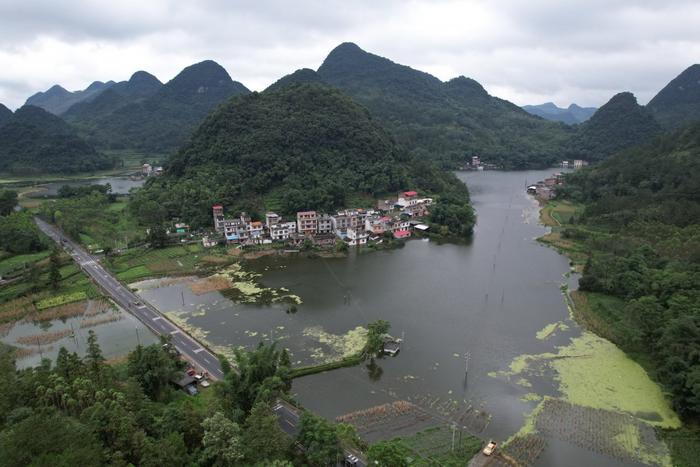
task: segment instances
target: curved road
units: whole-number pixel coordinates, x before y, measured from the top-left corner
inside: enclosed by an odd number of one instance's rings
[[[223,379],[223,374],[218,358],[211,352],[183,330],[170,321],[154,307],[144,302],[127,287],[117,280],[113,274],[102,267],[97,258],[86,251],[79,245],[68,238],[56,227],[36,217],[35,222],[41,230],[69,253],[79,266],[113,301],[136,317],[157,335],[171,336],[173,345],[181,354],[201,371],[206,371],[213,380]]]

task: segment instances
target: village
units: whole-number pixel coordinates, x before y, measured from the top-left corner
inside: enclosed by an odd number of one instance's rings
[[[306,245],[324,249],[334,248],[341,242],[349,246],[359,246],[374,243],[381,243],[386,239],[405,240],[417,232],[426,233],[430,227],[423,221],[429,214],[429,208],[433,202],[432,198],[419,198],[417,191],[406,191],[398,194],[396,199],[379,200],[374,209],[366,209],[358,208],[341,210],[334,214],[311,211],[301,211],[296,213],[296,219],[285,219],[273,212],[266,212],[264,220],[254,220],[244,212],[227,218],[223,206],[219,204],[212,206],[214,234],[202,237],[204,247],[212,247],[223,241],[227,243],[241,246],[264,245],[282,245],[291,248],[300,248]],[[185,233],[187,225],[176,224],[176,233]]]

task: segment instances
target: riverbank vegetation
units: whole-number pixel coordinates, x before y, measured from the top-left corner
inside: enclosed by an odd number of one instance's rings
[[[653,378],[669,392],[675,409],[691,427],[700,417],[700,362],[697,358],[700,348],[700,269],[697,264],[700,259],[700,198],[700,125],[692,125],[642,147],[620,153],[599,165],[567,175],[565,188],[558,190],[558,203],[549,205],[554,212],[564,199],[585,206],[554,230],[558,236],[552,243],[572,256],[573,261],[581,266],[580,292],[572,294],[575,316],[596,332],[614,342],[644,366]],[[671,443],[674,462],[680,454]],[[700,446],[700,439],[695,438],[695,446]]]

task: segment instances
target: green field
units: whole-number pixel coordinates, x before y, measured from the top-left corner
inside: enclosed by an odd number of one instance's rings
[[[204,249],[200,244],[190,244],[166,247],[161,249],[135,248],[130,250],[124,254],[111,259],[108,265],[120,279],[126,282],[132,282],[149,277],[173,275],[194,275],[204,273],[226,264],[234,261],[233,257],[229,256],[223,248]]]
[[[34,263],[43,259],[49,256],[50,252],[48,249],[40,252],[21,255],[9,256],[5,256],[0,261],[0,276],[4,276],[11,272],[27,267]]]

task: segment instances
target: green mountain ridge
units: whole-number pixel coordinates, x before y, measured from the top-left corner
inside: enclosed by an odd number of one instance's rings
[[[0,172],[19,174],[62,173],[89,172],[112,167],[115,163],[112,159],[98,153],[93,146],[81,139],[71,127],[58,117],[38,107],[32,106],[24,106],[16,111],[6,123],[0,127]]]
[[[531,115],[510,102],[489,95],[480,84],[469,78],[459,77],[445,83],[433,76],[367,52],[352,43],[344,43],[332,50],[317,72],[322,80],[348,94],[366,107],[391,130],[401,144],[412,150],[415,154],[453,166],[473,155],[480,155],[484,160],[511,168],[541,167],[550,166],[558,160],[559,149],[572,131],[564,125],[544,120]]]
[[[194,128],[218,105],[232,96],[250,93],[248,89],[240,83],[233,81],[227,72],[215,62],[208,60],[187,67],[165,85],[157,86],[151,79],[149,86],[140,86],[152,91],[150,95],[138,94],[133,91],[134,83],[129,87],[130,93],[125,95],[125,90],[119,88],[107,90],[93,102],[70,110],[65,118],[78,129],[79,133],[98,147],[114,149],[134,149],[152,152],[162,152],[174,150],[184,143]],[[144,82],[144,76],[137,73],[132,77]]]
[[[327,212],[347,206],[352,196],[359,195],[374,196],[411,188],[435,194],[438,200],[435,212],[444,214],[449,209],[453,221],[448,227],[453,235],[468,235],[474,222],[466,187],[452,175],[443,173],[429,164],[416,160],[403,150],[366,110],[341,92],[323,85],[309,84],[293,84],[271,91],[236,97],[220,107],[204,121],[187,144],[168,162],[165,175],[150,182],[134,196],[132,207],[144,217],[154,209],[165,209],[164,217],[178,216],[196,225],[210,225],[211,205],[221,203],[232,211],[243,210],[259,213],[271,206],[281,214],[294,215],[298,210],[316,209]]]
[[[647,105],[664,128],[671,129],[678,128],[689,123],[700,121],[700,64],[694,64],[685,70],[661,90]]]
[[[606,104],[599,108],[591,118],[579,126],[569,142],[566,154],[569,159],[582,159],[591,162],[599,161],[607,158],[619,151],[639,145],[649,141],[661,133],[662,129],[650,111],[644,107],[639,105],[633,94],[629,92],[622,92],[612,97]]]

